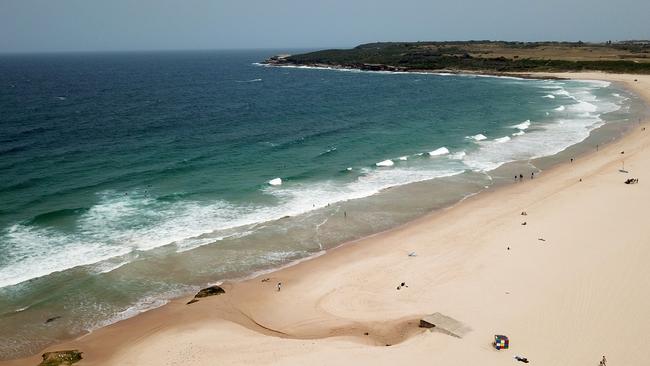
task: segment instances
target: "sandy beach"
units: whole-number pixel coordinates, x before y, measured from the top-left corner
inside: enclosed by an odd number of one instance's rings
[[[521,354],[537,365],[596,365],[605,354],[609,365],[642,365],[650,362],[650,234],[645,208],[650,201],[650,131],[644,131],[644,120],[625,137],[530,179],[476,195],[451,208],[435,212],[403,226],[337,247],[327,254],[272,273],[241,282],[222,284],[227,293],[187,305],[191,297],[178,299],[162,307],[96,331],[76,340],[51,347],[46,351],[77,349],[84,353],[80,365],[397,365],[495,365],[518,364],[512,357]],[[537,76],[606,80],[620,83],[650,103],[650,76],[594,73],[534,74]],[[472,329],[459,338],[417,327],[421,316],[437,312],[454,318]],[[496,333],[510,337],[510,349],[498,351],[490,345]],[[0,365],[38,365],[40,354],[25,359],[1,362]],[[623,184],[627,178],[639,178],[639,184]],[[403,282],[408,286],[396,289]]]

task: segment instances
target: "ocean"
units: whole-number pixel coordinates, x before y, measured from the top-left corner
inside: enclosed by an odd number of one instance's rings
[[[210,283],[243,278],[313,256],[344,242],[394,227],[487,189],[514,181],[514,175],[536,173],[608,142],[634,124],[643,106],[638,98],[617,86],[601,81],[538,80],[464,75],[368,72],[297,67],[268,67],[257,63],[284,50],[222,51],[6,55],[0,57],[0,360],[36,353],[46,346],[151,309]]]

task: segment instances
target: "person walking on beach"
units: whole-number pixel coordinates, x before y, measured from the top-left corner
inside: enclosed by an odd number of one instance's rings
[[[520,181],[523,181],[523,174],[519,174]]]
[[[280,282],[278,282],[277,287],[277,291],[279,292],[281,291],[282,283]]]
[[[534,179],[534,172],[531,172],[531,179]]]

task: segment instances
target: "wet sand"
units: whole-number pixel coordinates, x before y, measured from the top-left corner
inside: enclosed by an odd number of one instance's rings
[[[76,348],[85,353],[80,365],[277,365],[388,364],[499,365],[514,361],[513,355],[523,355],[537,365],[597,364],[604,354],[611,365],[642,364],[650,358],[650,265],[650,229],[645,211],[650,199],[650,131],[643,131],[644,122],[623,138],[596,151],[552,168],[534,179],[485,191],[451,208],[435,212],[395,229],[342,245],[317,258],[257,278],[222,285],[227,294],[211,297],[187,306],[188,298],[178,299],[165,306],[96,331],[77,340],[47,348],[51,351]],[[421,315],[439,312],[462,322],[472,330],[461,338],[417,328]],[[535,75],[619,81],[650,103],[650,75],[570,74]],[[511,349],[498,352],[491,347],[494,333],[509,335]],[[25,359],[0,363],[0,365],[36,365],[41,361],[38,355]],[[639,178],[639,184],[624,185],[627,178]],[[628,173],[620,172],[623,160]],[[396,289],[402,281],[409,286]],[[278,293],[277,282],[284,284]]]

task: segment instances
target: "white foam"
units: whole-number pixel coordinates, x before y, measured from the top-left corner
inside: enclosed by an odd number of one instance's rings
[[[523,122],[513,126],[511,127],[514,128],[521,130],[525,130],[529,128],[531,124],[531,121],[529,120],[527,120]]]
[[[126,260],[118,263],[110,262],[112,261],[101,262],[95,265],[94,268],[97,272],[98,273],[103,274],[111,272],[131,262]]]
[[[605,88],[610,86],[611,84],[611,82],[602,80],[581,80],[582,83],[590,85],[593,88]]]
[[[590,131],[603,123],[598,115],[618,109],[618,105],[598,100],[592,93],[594,86],[576,83],[564,86],[578,102],[567,105],[567,113],[541,121],[536,121],[535,130],[519,136],[506,144],[500,144],[495,140],[482,140],[475,150],[468,150],[462,160],[448,159],[427,159],[422,166],[412,167],[402,164],[391,169],[367,169],[350,184],[327,180],[316,183],[300,183],[263,188],[263,193],[273,196],[277,202],[272,205],[250,204],[235,204],[223,201],[201,202],[187,200],[171,202],[152,199],[142,195],[107,191],[97,193],[97,203],[79,216],[76,223],[78,230],[74,233],[58,231],[53,228],[16,224],[0,232],[5,252],[11,255],[9,264],[0,268],[0,288],[71,268],[93,264],[138,251],[144,251],[170,244],[186,249],[208,244],[223,237],[221,231],[296,215],[326,206],[331,203],[369,196],[389,187],[462,173],[466,169],[489,171],[509,161],[530,159],[554,154],[586,138]],[[431,152],[432,156],[449,154],[449,150],[443,147]],[[114,260],[115,265],[122,265],[122,261]],[[453,157],[461,156],[458,151]]]
[[[282,185],[283,182],[281,178],[275,178],[268,181],[268,183],[269,185],[276,186]]]
[[[158,296],[146,296],[140,299],[127,308],[117,312],[107,319],[99,322],[90,326],[85,330],[92,331],[96,329],[104,327],[135,316],[140,314],[160,307],[165,305],[172,299],[187,294],[196,290],[193,288],[186,288],[184,289],[179,289],[175,291],[170,291]]]
[[[512,139],[508,136],[504,136],[504,137],[494,139],[494,142],[499,143],[504,143],[511,140]]]
[[[226,239],[230,239],[241,238],[249,235],[255,232],[255,230],[241,230],[243,231],[238,231],[229,235],[216,235],[213,233],[207,234],[203,234],[199,236],[184,239],[175,243],[176,247],[176,252],[179,253],[191,250],[201,246],[217,242]]]
[[[461,160],[466,156],[466,152],[464,151],[460,151],[449,155],[449,158],[455,160]]]
[[[551,114],[544,121],[536,121],[535,130],[525,133],[523,128],[511,135],[518,137],[511,139],[507,144],[499,143],[499,139],[481,142],[478,149],[468,153],[462,162],[470,169],[476,171],[490,171],[505,163],[517,160],[527,160],[556,154],[570,146],[580,142],[587,138],[592,130],[602,125],[601,114],[617,110],[621,106],[606,100],[600,100],[593,91],[610,84],[575,81],[567,81],[556,95],[561,95],[575,102],[558,109],[567,111],[555,117]],[[549,82],[548,88],[552,88],[555,82]]]
[[[554,109],[556,111],[564,111],[566,109],[564,105],[562,105]]]
[[[401,161],[406,161],[408,160],[408,156],[402,156],[397,159]]]
[[[419,167],[395,167],[391,169],[364,169],[362,175],[358,176],[356,180],[344,186],[335,181],[326,181],[316,184],[304,184],[296,183],[290,188],[285,188],[269,190],[268,193],[278,198],[281,204],[274,209],[293,216],[300,213],[309,211],[315,208],[325,207],[331,203],[366,197],[370,196],[390,187],[458,174],[465,170],[461,167],[450,167],[442,161]]]
[[[557,82],[549,80],[545,82],[545,85],[541,85],[537,87],[544,89],[549,89],[558,90],[562,89],[562,86],[566,84],[558,82]]]
[[[390,167],[394,165],[394,162],[392,160],[388,159],[377,163],[375,165],[379,167]]]
[[[363,70],[356,68],[329,66],[296,65],[288,65],[266,64],[255,62],[251,65],[265,67],[277,67],[291,69],[323,70],[356,73],[367,73],[389,75],[420,75],[441,76],[454,77],[477,78],[486,78],[503,79],[521,81],[529,81],[529,79],[522,78],[514,76],[493,75],[483,74],[459,73],[434,72],[420,71],[387,71]]]
[[[437,156],[449,154],[449,150],[445,147],[442,147],[435,150],[428,152],[428,155],[431,156]]]
[[[305,257],[308,253],[304,251],[280,251],[278,252],[271,252],[265,253],[262,257],[265,263],[282,263],[287,261],[288,259]]]
[[[36,228],[20,224],[16,224],[7,229],[3,238],[8,245],[7,252],[20,259],[0,269],[0,287],[10,286],[34,278],[43,276],[73,267],[87,265],[95,263],[128,253],[129,248],[112,248],[108,251],[96,242],[88,242],[74,243],[70,237],[48,228]]]
[[[476,141],[480,141],[488,139],[487,138],[485,135],[481,134],[477,134],[472,136],[467,136],[466,138],[472,139]]]
[[[15,310],[14,309],[14,313],[17,313],[22,312],[30,308],[30,306],[24,306],[26,307],[21,307]]]
[[[555,99],[555,96],[552,94],[547,94],[549,95],[544,95],[543,98],[554,99]]]
[[[348,167],[347,169],[346,167],[346,171],[352,171],[352,167]]]
[[[237,206],[221,201],[201,203],[190,201],[184,201],[172,203],[145,198],[136,194],[126,195],[109,191],[100,194],[98,203],[80,216],[77,220],[78,231],[73,234],[58,231],[53,228],[16,224],[7,229],[0,237],[7,250],[15,260],[10,264],[0,268],[0,287],[8,286],[78,266],[85,266],[124,256],[135,251],[144,251],[174,243],[182,250],[215,242],[220,237],[212,235],[213,230],[223,230],[280,218],[284,216],[307,211],[312,205],[297,208],[288,206],[282,207],[248,205]],[[115,265],[100,265],[99,272],[114,271],[121,262],[112,261]]]
[[[483,74],[467,74],[459,73],[457,74],[451,74],[454,75],[463,76],[467,77],[478,78],[492,78],[505,79],[512,80],[523,81],[527,82],[529,80],[524,78],[512,76],[493,75]]]
[[[585,101],[579,100],[578,103],[570,105],[569,107],[570,111],[575,112],[582,113],[586,115],[596,112],[599,108],[597,106],[591,103]]]
[[[326,250],[322,250],[311,254],[298,259],[293,260],[278,267],[274,267],[257,271],[254,272],[242,278],[242,280],[248,280],[271,273],[279,271],[286,268],[292,267],[296,265],[316,258],[326,254]]]

